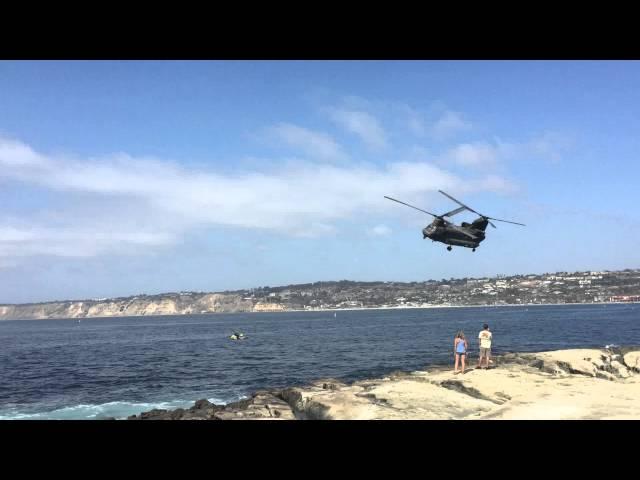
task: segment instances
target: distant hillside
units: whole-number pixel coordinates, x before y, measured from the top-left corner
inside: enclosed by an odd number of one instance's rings
[[[421,282],[360,282],[347,280],[272,287],[267,286],[252,289],[212,293],[196,292],[185,292],[154,295],[141,295],[123,298],[73,301],[63,301],[16,305],[0,305],[0,320],[168,315],[219,313],[355,308],[440,306],[573,303],[595,303],[615,301],[640,301],[640,270],[627,269],[622,271],[557,272],[552,274],[503,276],[488,278],[473,278],[432,280]]]
[[[254,310],[252,302],[246,301],[237,295],[210,293],[182,293],[178,294],[171,293],[151,296],[144,295],[118,299],[50,302],[46,303],[0,306],[0,319],[33,319],[101,317],[157,315],[171,315],[228,312],[245,312]]]

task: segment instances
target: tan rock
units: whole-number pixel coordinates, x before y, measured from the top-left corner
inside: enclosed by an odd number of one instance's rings
[[[487,370],[470,369],[464,374],[454,374],[451,370],[437,367],[428,371],[396,372],[383,378],[360,381],[349,385],[332,379],[319,380],[304,388],[289,388],[278,392],[268,391],[258,392],[248,399],[224,406],[216,406],[200,399],[189,411],[152,411],[141,414],[138,418],[261,420],[306,419],[342,419],[357,420],[380,419],[396,420],[417,419],[640,419],[640,374],[628,368],[610,351],[591,349],[581,349],[518,355],[512,354],[496,359],[496,366]],[[629,352],[623,357],[626,365],[638,365],[640,352]],[[556,374],[554,368],[558,368],[561,374]]]
[[[614,374],[619,377],[623,378],[627,378],[632,375],[631,374],[626,366],[624,365],[620,362],[616,360],[612,360],[610,363],[610,368],[615,372]]]
[[[625,354],[623,358],[626,365],[631,369],[635,370],[635,372],[640,372],[640,351],[632,351],[634,352],[629,352]]]
[[[275,303],[258,303],[253,307],[253,311],[258,312],[277,312],[286,311],[286,309],[283,305]]]
[[[558,369],[566,373],[578,373],[595,377],[600,368],[604,366],[603,360],[601,359],[602,351],[593,349],[575,349],[571,350],[560,350],[556,351],[539,353],[535,356],[541,359],[547,363],[557,365]]]
[[[404,375],[390,375],[381,379],[357,382],[352,385],[336,385],[333,389],[322,388],[319,382],[306,388],[290,389],[285,398],[301,417],[316,419],[603,419],[640,419],[640,379],[607,352],[594,349],[581,349],[531,354],[518,358],[516,354],[510,361],[488,370],[471,370],[462,375],[454,375],[452,371],[414,372]],[[532,365],[537,361],[548,366],[556,366],[562,374],[554,374],[552,367],[546,370]],[[638,359],[632,354],[629,360],[634,362]]]

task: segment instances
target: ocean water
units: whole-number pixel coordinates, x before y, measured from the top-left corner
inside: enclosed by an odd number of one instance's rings
[[[332,377],[348,381],[380,376],[395,370],[413,370],[452,362],[453,336],[462,329],[470,341],[472,363],[477,357],[477,336],[484,322],[489,323],[494,336],[493,349],[494,354],[574,348],[598,348],[607,345],[640,345],[640,304],[611,305],[583,305],[367,310],[328,312],[296,312],[147,317],[128,317],[105,319],[9,321],[0,322],[0,419],[97,419],[107,417],[121,418],[155,408],[191,407],[196,399],[206,398],[215,403],[225,403],[244,398],[257,389],[298,385],[322,378]],[[248,337],[243,342],[228,339],[233,330],[242,330]]]

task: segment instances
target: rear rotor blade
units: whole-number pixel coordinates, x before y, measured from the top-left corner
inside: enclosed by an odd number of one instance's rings
[[[523,226],[527,226],[526,225],[516,222],[499,219],[493,217],[489,217],[478,212],[469,207],[441,190],[438,191],[463,207],[472,212],[475,213],[488,220],[488,222],[493,228],[497,228],[493,223],[489,221],[489,219],[503,222],[515,224]],[[457,213],[456,209],[453,211]]]
[[[432,216],[437,218],[441,218],[441,216],[437,215],[434,214],[425,210],[423,210],[419,208],[406,203],[387,196],[383,197],[388,199],[407,206],[411,208],[415,209],[428,214]]]
[[[485,218],[491,219],[497,221],[498,221],[515,224],[523,226],[527,226],[524,224],[520,223],[511,221],[503,220],[491,217],[487,217]],[[490,221],[489,223],[491,223]]]

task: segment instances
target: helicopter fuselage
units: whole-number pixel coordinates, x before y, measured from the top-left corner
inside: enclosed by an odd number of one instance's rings
[[[422,229],[423,237],[449,245],[465,247],[474,249],[478,247],[481,242],[485,239],[485,229],[487,224],[486,220],[480,218],[470,224],[464,222],[456,229],[451,228],[442,222],[436,219],[433,223]],[[474,239],[458,230],[461,229],[476,238]]]
[[[487,216],[482,214],[467,206],[441,190],[438,191],[461,206],[449,212],[439,215],[427,211],[391,197],[385,196],[389,200],[399,203],[432,216],[434,218],[433,222],[422,230],[423,235],[423,239],[429,238],[435,241],[443,243],[447,245],[447,250],[451,251],[453,246],[458,246],[470,248],[474,251],[485,238],[485,231],[488,224],[495,228],[495,225],[489,220],[492,220],[526,226],[520,223]],[[465,210],[480,216],[471,223],[463,222],[459,226],[444,218],[453,216]]]

